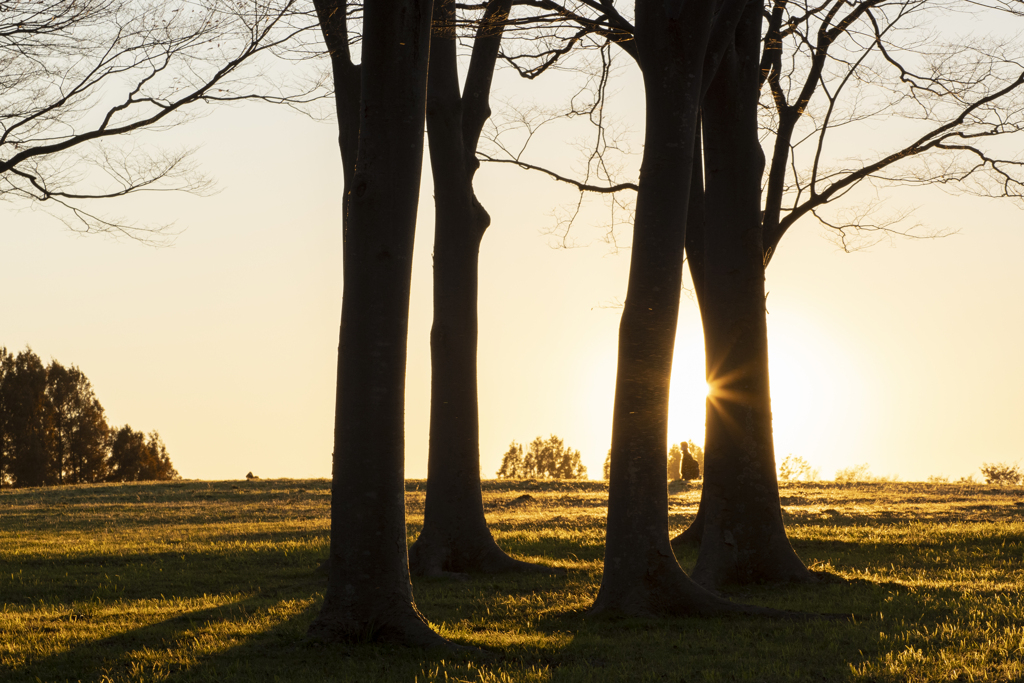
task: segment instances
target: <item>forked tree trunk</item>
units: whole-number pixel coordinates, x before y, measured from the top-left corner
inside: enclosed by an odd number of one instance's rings
[[[627,294],[620,324],[618,359],[613,419],[605,563],[602,584],[592,610],[593,614],[650,616],[655,615],[707,614],[746,609],[714,596],[689,579],[675,560],[668,539],[666,465],[669,387],[678,314],[688,200],[677,188],[689,187],[705,59],[717,3],[656,0],[642,0],[636,4],[636,36],[646,93],[646,133],[637,200]],[[727,11],[719,7],[720,21]]]
[[[381,640],[419,646],[444,645],[448,642],[432,631],[414,605],[406,545],[404,486],[404,388],[412,255],[422,154],[422,136],[431,0],[372,0],[364,4],[360,113],[357,160],[346,198],[347,219],[343,246],[344,284],[339,351],[331,519],[331,543],[327,590],[321,611],[310,627],[310,636],[328,641]],[[344,2],[317,0],[320,17],[345,12]]]
[[[479,244],[491,220],[473,192],[473,178],[479,163],[474,155],[481,129],[489,114],[489,89],[503,27],[512,0],[493,0],[489,3],[475,41],[464,93],[460,95],[456,53],[455,0],[438,0],[434,12],[434,35],[431,51],[427,107],[428,136],[435,197],[435,237],[433,259],[433,323],[431,333],[431,402],[427,489],[423,531],[409,550],[412,574],[434,576],[452,573],[524,571],[547,571],[543,566],[515,560],[498,547],[486,525],[480,484],[477,368]]]
[[[794,552],[786,536],[779,499],[773,447],[760,204],[760,185],[764,159],[757,137],[758,62],[760,43],[760,8],[751,3],[737,30],[734,49],[727,51],[704,100],[704,128],[706,227],[703,255],[704,276],[701,311],[711,392],[707,403],[705,445],[705,475],[701,502],[690,538],[700,535],[700,552],[692,578],[710,588],[727,583],[805,580],[814,578]],[[686,531],[673,542],[686,540]]]

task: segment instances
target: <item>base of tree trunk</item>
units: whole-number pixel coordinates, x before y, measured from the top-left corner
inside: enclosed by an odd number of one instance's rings
[[[749,512],[726,521],[715,505],[705,516],[697,561],[690,575],[694,581],[711,590],[726,585],[740,585],[758,583],[816,583],[820,580],[806,567],[789,542],[781,516],[772,517],[767,510],[758,515]]]
[[[663,617],[746,615],[792,618],[796,614],[771,609],[734,603],[708,590],[691,580],[679,566],[675,558],[658,553],[658,557],[648,563],[648,570],[636,581],[617,581],[612,586],[605,580],[589,613],[590,616],[605,618],[640,617],[644,618]]]
[[[515,559],[504,552],[487,532],[485,537],[469,541],[446,538],[439,534],[432,534],[426,527],[419,537],[409,548],[409,563],[412,576],[462,578],[469,574],[532,573],[555,575],[565,575],[565,569]]]
[[[358,618],[342,605],[331,605],[326,599],[321,611],[310,626],[307,635],[310,640],[326,643],[361,643],[372,642],[393,644],[421,648],[436,648],[451,651],[470,650],[474,649],[452,643],[432,630],[418,611],[407,604],[398,605],[390,610],[378,609],[371,617]]]

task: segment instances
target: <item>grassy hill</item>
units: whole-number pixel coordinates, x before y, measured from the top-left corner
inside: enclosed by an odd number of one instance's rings
[[[256,480],[249,482],[181,482],[0,491],[0,681],[632,681],[854,681],[1021,680],[1024,676],[1024,489],[962,484],[858,483],[783,484],[782,499],[793,547],[811,568],[832,574],[837,580],[813,586],[755,586],[729,594],[735,601],[845,617],[783,622],[749,618],[596,622],[585,615],[600,585],[607,492],[604,482],[484,482],[484,501],[497,542],[517,556],[568,568],[567,577],[512,575],[414,582],[418,609],[447,637],[488,650],[492,655],[440,660],[415,650],[368,645],[322,647],[303,641],[304,632],[318,609],[326,579],[315,570],[327,554],[330,486],[325,480]],[[672,484],[669,508],[674,532],[693,518],[700,493],[696,485]],[[425,482],[407,482],[408,533],[414,541],[422,518]],[[694,564],[696,552],[678,553],[684,569]]]

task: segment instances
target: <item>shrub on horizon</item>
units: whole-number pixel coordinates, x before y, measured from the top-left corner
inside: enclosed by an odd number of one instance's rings
[[[897,482],[900,480],[898,475],[881,476],[872,474],[867,463],[841,469],[836,472],[835,479],[836,483],[843,483],[866,482],[874,483]]]
[[[1024,473],[1016,463],[1012,465],[1004,463],[983,463],[980,470],[985,479],[985,484],[1008,485],[1020,485],[1024,480]]]
[[[789,454],[778,464],[778,480],[787,482],[804,481],[816,481],[820,479],[820,469],[812,467],[808,461],[801,456],[796,456]]]

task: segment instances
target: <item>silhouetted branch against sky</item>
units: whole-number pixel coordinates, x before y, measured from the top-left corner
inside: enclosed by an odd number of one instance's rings
[[[289,46],[313,26],[292,0],[273,0],[242,4],[228,0],[156,2],[152,0],[86,0],[75,2],[12,0],[4,3],[0,27],[0,199],[28,204],[37,202],[76,231],[120,234],[152,243],[165,243],[173,233],[168,225],[142,226],[123,218],[101,217],[89,202],[142,191],[175,190],[205,194],[213,187],[190,161],[191,149],[164,150],[150,144],[141,131],[164,131],[202,114],[197,104],[257,100],[303,107],[330,93],[309,69],[295,69],[296,77],[267,76],[270,60],[289,51]]]
[[[511,27],[502,46],[501,58],[522,77],[531,80],[543,74],[571,74],[575,79],[562,104],[542,106],[528,100],[506,100],[498,110],[483,134],[487,143],[480,152],[481,161],[515,163],[525,169],[538,170],[559,181],[573,186],[580,192],[571,204],[554,210],[554,225],[545,232],[554,236],[558,247],[570,247],[578,245],[571,233],[582,212],[586,193],[602,193],[607,211],[604,240],[617,249],[616,227],[633,223],[633,195],[617,196],[619,189],[635,189],[635,182],[620,180],[631,173],[624,170],[632,153],[628,140],[634,132],[606,111],[610,85],[618,69],[612,56],[619,48],[636,57],[631,22],[610,2],[554,2],[546,0],[516,2],[509,20]],[[570,169],[557,169],[536,155],[537,137],[543,129],[546,136],[570,133],[578,153]],[[581,127],[571,125],[574,120],[588,122],[591,128],[580,136]]]
[[[974,18],[985,6],[966,1],[864,0],[853,5],[836,1],[820,7],[801,2],[774,4],[762,64],[770,100],[762,100],[764,144],[774,148],[765,183],[765,245],[770,254],[788,228],[810,212],[825,226],[840,231],[844,249],[870,244],[880,232],[913,235],[917,226],[904,223],[910,212],[897,209],[882,219],[862,211],[864,222],[858,226],[842,220],[837,212],[848,212],[850,201],[883,208],[884,202],[871,200],[889,188],[934,185],[950,191],[992,197],[1021,198],[1019,147],[1010,136],[1024,125],[1024,63],[1016,55],[1024,54],[1014,40],[963,32],[960,21]],[[869,194],[854,191],[865,182],[875,187]],[[820,211],[832,201],[835,205],[828,217]]]
[[[822,2],[772,0],[766,4],[762,60],[762,144],[768,157],[763,184],[765,245],[769,260],[787,229],[809,214],[835,232],[846,250],[864,247],[885,235],[942,236],[949,231],[921,231],[904,206],[889,208],[892,188],[933,185],[952,193],[1021,200],[1021,148],[1013,136],[1024,123],[1024,49],[1011,25],[1022,20],[1018,3],[962,0],[832,0]],[[614,78],[609,47],[614,43],[630,54],[632,25],[608,2],[529,0],[516,5],[514,38],[505,42],[502,56],[520,75],[531,79],[545,72],[574,69],[602,73],[586,55],[600,49],[609,81]],[[483,158],[540,171],[585,193],[632,189],[634,178],[621,176],[628,154],[625,135],[611,135],[603,112],[608,83],[598,78],[594,91],[593,142],[582,150],[572,171],[552,166],[534,142],[540,130],[581,114],[572,104],[561,110],[543,109],[517,102],[500,112]],[[564,243],[581,204],[577,201],[558,222],[557,231]],[[1007,27],[1002,36],[992,35],[978,24],[996,13]],[[845,220],[852,215],[862,216],[860,227]]]

